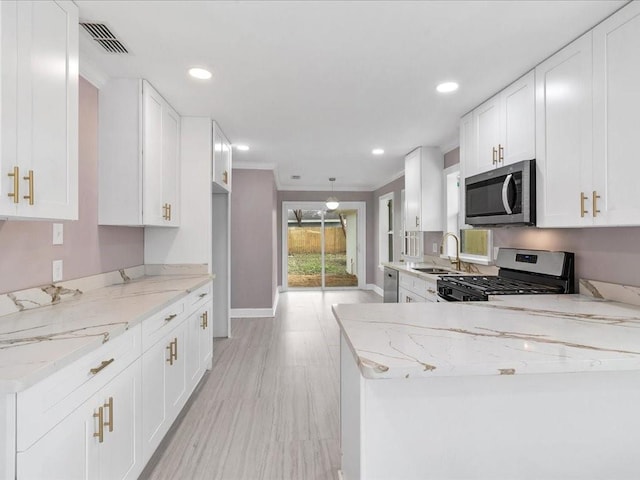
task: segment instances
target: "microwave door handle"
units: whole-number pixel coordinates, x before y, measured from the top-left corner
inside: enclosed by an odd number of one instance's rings
[[[505,179],[502,188],[502,200],[504,208],[507,214],[512,214],[512,210],[508,197],[508,191],[510,183],[512,178],[512,174],[508,174]]]

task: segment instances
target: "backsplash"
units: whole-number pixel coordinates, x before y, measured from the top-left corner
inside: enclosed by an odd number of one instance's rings
[[[0,221],[0,293],[13,291],[50,284],[52,279],[52,260],[63,259],[63,279],[73,279],[143,264],[144,228],[97,226],[97,220],[98,94],[98,89],[80,77],[79,92],[79,220],[62,222],[64,226],[64,245],[52,246],[52,222],[40,221]]]

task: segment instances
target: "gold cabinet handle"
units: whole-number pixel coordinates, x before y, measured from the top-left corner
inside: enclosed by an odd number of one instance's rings
[[[504,145],[503,147],[500,143],[498,146],[498,161],[502,163],[504,162]]]
[[[164,220],[170,220],[171,215],[170,206],[171,208],[170,204],[166,203],[164,203],[162,209],[163,207],[163,214],[162,216]]]
[[[93,417],[98,419],[98,431],[94,432],[93,436],[98,438],[99,443],[103,443],[104,439],[104,412],[103,407],[99,407],[98,409],[98,413],[93,413]]]
[[[13,198],[13,203],[19,203],[19,169],[18,165],[13,167],[13,172],[8,174],[9,177],[13,177],[13,192],[8,193],[9,197]]]
[[[168,221],[171,221],[172,213],[172,204],[168,204]]]
[[[176,338],[175,337],[173,342],[174,344],[173,355],[175,356],[173,357],[176,362],[178,359],[178,339]]]
[[[208,311],[206,311],[204,312],[205,318],[205,328],[209,327],[208,326]]]
[[[109,411],[109,420],[105,422],[104,421],[104,426],[108,427],[108,432],[113,432],[114,421],[113,412],[113,397],[109,397],[109,398],[108,402],[104,404],[104,408],[107,408]]]
[[[93,368],[90,369],[90,373],[94,375],[98,373],[109,365],[114,361],[114,358],[110,358],[112,359],[106,360],[101,362],[100,366]]]
[[[497,155],[498,153],[496,148],[494,146],[492,149],[492,164],[497,164]]]
[[[580,195],[581,213],[581,217],[583,217],[586,215],[585,214],[589,213],[585,208],[585,201],[589,199],[587,198],[589,197],[585,196],[584,192],[581,192]]]
[[[594,190],[592,193],[592,205],[593,209],[592,209],[594,219],[597,215],[597,213],[601,213],[601,212],[597,207],[597,199],[601,198],[601,196],[596,194],[598,193]]]
[[[166,360],[172,367],[173,363],[173,342],[170,342],[168,346],[166,348],[169,352],[169,356]]]
[[[201,327],[204,331],[207,327],[208,323],[208,313],[206,310],[201,316],[202,321],[201,323]]]
[[[29,194],[23,197],[25,199],[29,200],[29,205],[34,205],[34,174],[33,170],[29,170],[28,175],[24,177],[23,178],[23,179],[28,181]]]
[[[169,315],[169,316],[165,318],[165,322],[167,322],[167,323],[171,321],[177,317],[177,314],[173,314]]]
[[[225,170],[223,173],[222,178],[223,176],[223,182],[224,184],[228,184],[228,171]]]
[[[198,295],[200,296],[198,297],[202,298],[208,295],[206,294],[208,293],[202,293]]]

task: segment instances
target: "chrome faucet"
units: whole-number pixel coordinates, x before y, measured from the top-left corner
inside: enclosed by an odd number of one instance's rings
[[[456,270],[461,271],[461,262],[459,254],[460,252],[460,247],[459,238],[455,234],[451,232],[446,232],[443,236],[440,246],[440,253],[443,253],[443,248],[446,238],[450,236],[453,237],[456,243],[456,256],[455,260],[451,260],[452,265],[455,265]]]

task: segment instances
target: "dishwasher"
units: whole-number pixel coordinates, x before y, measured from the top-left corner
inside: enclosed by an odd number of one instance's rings
[[[386,267],[384,269],[384,290],[383,303],[398,303],[398,270]]]

